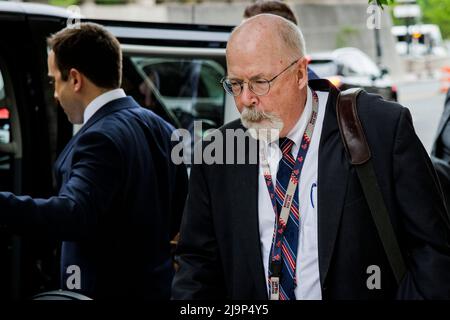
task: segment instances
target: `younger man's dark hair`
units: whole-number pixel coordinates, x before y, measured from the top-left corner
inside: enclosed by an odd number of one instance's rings
[[[70,69],[75,68],[84,75],[97,86],[101,88],[112,89],[119,88],[121,84],[122,74],[122,55],[119,41],[108,31],[103,27],[94,23],[81,23],[72,28],[66,28],[60,31],[48,38],[47,42],[50,48],[54,51],[56,64],[61,73],[62,80],[67,81]]]
[[[260,0],[256,2],[247,6],[244,12],[244,18],[249,18],[256,15],[260,14],[264,14],[264,13],[277,15],[282,17],[292,22],[297,25],[297,20],[294,13],[288,5],[280,1],[271,0],[269,1]]]

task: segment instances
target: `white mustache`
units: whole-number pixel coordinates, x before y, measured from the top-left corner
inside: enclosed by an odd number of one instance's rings
[[[241,121],[244,127],[248,129],[254,129],[250,132],[257,130],[257,139],[271,140],[274,138],[265,137],[268,133],[274,130],[278,133],[276,136],[277,137],[284,125],[283,121],[275,114],[257,110],[254,106],[250,107],[245,106],[241,114]],[[264,123],[261,122],[264,121]]]
[[[264,120],[268,120],[270,122],[280,122],[281,120],[277,115],[263,111],[258,110],[254,107],[249,107],[245,106],[241,114],[241,119],[246,122],[260,122]]]
[[[244,109],[241,115],[241,118],[247,120],[245,121],[254,122],[259,122],[263,120],[270,120],[274,117],[270,114],[266,113],[267,112],[257,110],[255,107],[244,107]]]

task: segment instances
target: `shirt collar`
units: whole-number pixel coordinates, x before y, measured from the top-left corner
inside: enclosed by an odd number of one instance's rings
[[[292,140],[293,141],[295,146],[298,147],[301,143],[305,129],[312,113],[312,94],[311,90],[308,86],[307,89],[307,98],[305,103],[305,107],[302,113],[294,127],[291,130],[287,135],[286,137]]]
[[[101,108],[108,103],[114,100],[121,98],[126,97],[124,90],[119,88],[120,89],[116,89],[108,91],[100,95],[90,102],[84,111],[83,124],[84,124]]]

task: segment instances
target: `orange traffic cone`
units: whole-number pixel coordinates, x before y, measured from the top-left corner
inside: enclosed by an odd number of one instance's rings
[[[441,86],[440,90],[442,93],[446,93],[449,90],[450,86],[450,66],[445,66],[441,68],[442,75],[441,82]]]

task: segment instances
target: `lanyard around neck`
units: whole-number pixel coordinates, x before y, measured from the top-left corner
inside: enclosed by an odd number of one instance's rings
[[[267,152],[266,145],[262,145],[260,152],[260,161],[263,171],[266,184],[271,200],[275,216],[275,223],[274,238],[272,242],[271,257],[271,267],[269,270],[271,289],[271,300],[279,300],[279,283],[282,261],[281,246],[274,245],[281,240],[287,225],[295,192],[296,192],[302,169],[311,141],[318,113],[318,97],[316,92],[312,91],[312,113],[304,133],[290,178],[288,186],[281,209],[281,213],[278,212],[275,194],[274,184],[272,182],[272,177],[270,168],[266,156]]]
[[[310,144],[318,114],[318,95],[312,90],[312,113],[310,119],[303,135],[302,141],[295,161],[295,165],[292,171],[289,183],[284,200],[280,215],[279,215],[276,204],[274,184],[272,182],[272,174],[266,156],[267,152],[266,145],[260,144],[263,146],[260,150],[260,161],[267,187],[272,203],[276,218],[280,220],[280,223],[285,226],[287,223],[294,193],[297,187],[304,162]]]

